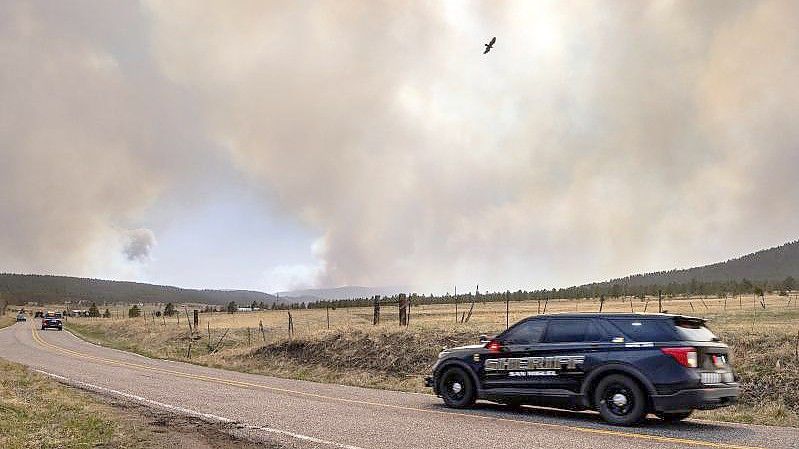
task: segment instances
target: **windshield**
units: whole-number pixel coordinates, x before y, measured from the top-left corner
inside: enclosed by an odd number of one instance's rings
[[[703,321],[697,320],[691,320],[675,318],[675,325],[678,333],[682,340],[691,341],[707,342],[712,341],[719,341],[718,337],[716,337],[710,329],[705,326]]]

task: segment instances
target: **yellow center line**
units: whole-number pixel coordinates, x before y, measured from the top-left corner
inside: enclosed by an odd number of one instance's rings
[[[693,446],[733,449],[764,449],[756,446],[744,446],[698,440],[670,437],[613,430],[592,428],[560,424],[536,422],[466,413],[437,410],[433,410],[332,396],[282,388],[197,374],[193,374],[152,366],[94,356],[58,346],[46,341],[37,334],[36,330],[32,325],[31,329],[34,340],[43,347],[47,347],[63,353],[109,365],[122,366],[145,371],[158,372],[188,379],[198,380],[248,389],[258,389],[320,399],[363,405],[439,415],[454,416],[478,419],[486,421],[503,422],[528,425],[540,427],[627,438],[688,445]]]

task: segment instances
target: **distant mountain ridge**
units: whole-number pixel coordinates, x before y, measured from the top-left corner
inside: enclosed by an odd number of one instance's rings
[[[270,305],[275,302],[275,296],[263,292],[244,290],[198,290],[134,282],[105,280],[62,276],[0,273],[0,292],[10,303],[23,304],[30,301],[60,303],[66,301],[86,300],[100,303],[105,302],[140,303],[198,303],[224,305],[232,301],[241,306],[248,305],[254,302],[263,302]]]
[[[407,287],[378,287],[346,286],[331,288],[297,290],[281,292],[277,296],[258,291],[240,290],[198,290],[134,282],[105,280],[52,275],[0,274],[0,299],[17,304],[33,301],[54,303],[83,300],[98,302],[147,303],[155,302],[196,303],[223,305],[233,301],[240,306],[263,302],[268,305],[278,302],[287,304],[323,300],[366,298],[376,295],[389,296],[414,290]],[[759,251],[723,262],[692,268],[637,274],[602,282],[586,284],[581,287],[620,285],[634,287],[689,283],[695,280],[699,282],[717,282],[749,280],[754,282],[781,281],[789,276],[799,280],[799,241],[793,241],[783,245]]]
[[[698,267],[639,274],[588,285],[611,284],[616,283],[629,286],[644,286],[658,284],[663,285],[671,283],[687,283],[693,280],[700,282],[712,282],[739,281],[746,278],[752,281],[780,281],[789,276],[799,279],[799,241],[794,241],[779,246],[759,251],[726,261]]]
[[[374,287],[352,286],[340,286],[342,287],[295,290],[279,292],[278,295],[281,299],[286,298],[308,300],[314,301],[319,300],[351,299],[360,298],[368,298],[376,295],[387,296],[395,295],[399,293],[412,291],[412,289],[405,287]]]

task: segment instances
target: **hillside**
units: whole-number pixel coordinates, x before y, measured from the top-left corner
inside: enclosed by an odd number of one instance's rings
[[[776,247],[759,251],[737,258],[709,265],[686,269],[680,269],[633,275],[622,278],[614,279],[601,284],[612,284],[616,283],[631,286],[663,285],[671,283],[688,283],[694,280],[701,282],[721,282],[733,280],[738,281],[745,279],[753,281],[781,281],[789,276],[799,279],[799,240]]]
[[[0,274],[0,292],[9,303],[21,304],[29,301],[48,302],[56,302],[88,300],[100,303],[105,302],[120,302],[125,303],[140,302],[147,303],[154,302],[224,304],[234,301],[240,305],[248,305],[254,301],[272,304],[275,300],[274,296],[263,292],[240,290],[197,290],[133,282],[103,280],[62,276],[10,274]]]

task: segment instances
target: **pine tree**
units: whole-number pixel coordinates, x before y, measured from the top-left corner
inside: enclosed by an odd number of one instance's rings
[[[136,318],[140,316],[141,312],[137,305],[134,304],[129,310],[128,313],[129,318]]]
[[[170,317],[174,315],[176,311],[174,305],[170,302],[165,305],[165,306],[163,314]]]
[[[238,308],[236,302],[232,301],[227,305],[226,311],[231,314],[237,312]]]

